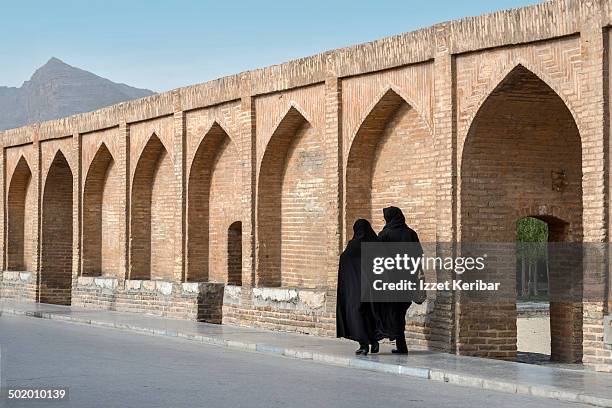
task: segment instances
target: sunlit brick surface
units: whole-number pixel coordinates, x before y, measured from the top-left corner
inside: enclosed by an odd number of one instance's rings
[[[610,3],[586,1],[557,1],[450,22],[412,32],[240,74],[104,108],[98,111],[1,132],[3,172],[2,260],[4,271],[0,296],[220,322],[334,336],[337,259],[357,217],[369,218],[377,230],[383,225],[381,209],[390,204],[400,206],[423,241],[456,242],[481,240],[514,241],[517,219],[533,215],[549,223],[552,241],[598,243],[610,242],[609,169],[609,107]],[[560,266],[551,272],[551,347],[554,360],[581,361],[597,369],[612,372],[612,347],[603,342],[603,320],[612,306],[608,259],[587,254],[569,269]],[[507,302],[476,301],[454,292],[432,294],[424,306],[411,308],[407,329],[410,343],[416,347],[511,360],[516,354],[516,307],[511,289]],[[514,282],[515,262],[509,259],[490,266],[487,278]],[[449,279],[445,271],[428,271],[428,281]],[[439,255],[453,254],[452,245],[439,245]],[[562,189],[554,183],[555,174],[563,174]]]

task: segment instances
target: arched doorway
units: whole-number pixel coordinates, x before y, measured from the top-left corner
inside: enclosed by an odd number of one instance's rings
[[[227,283],[232,285],[236,285],[240,286],[242,283],[242,222],[236,221],[230,225],[228,229],[227,246],[227,265],[228,270]]]
[[[519,358],[528,362],[547,360],[565,362],[579,362],[582,355],[582,311],[579,292],[582,288],[582,247],[568,241],[568,222],[553,216],[526,216],[517,222],[517,296],[520,317],[517,321],[517,349],[520,354]]]
[[[240,217],[240,198],[241,177],[238,154],[235,146],[228,134],[216,121],[204,136],[194,156],[189,175],[187,208],[188,214],[187,281],[212,282],[228,282],[231,267],[225,254],[229,244],[227,232],[227,226]]]
[[[31,271],[33,263],[33,243],[36,232],[35,207],[35,193],[32,181],[32,174],[25,158],[21,156],[13,172],[8,191],[7,203],[8,221],[7,264],[7,270],[26,271]]]
[[[41,266],[38,298],[41,303],[48,303],[70,305],[71,301],[73,241],[73,175],[70,167],[63,153],[58,150],[48,171],[44,186],[42,209]]]
[[[83,243],[82,276],[119,276],[120,270],[120,242],[116,237],[120,235],[121,224],[119,220],[122,215],[121,202],[122,202],[121,175],[116,167],[112,156],[105,144],[101,144],[90,166],[85,179],[83,194]]]
[[[382,209],[388,206],[396,206],[402,209],[408,222],[418,233],[422,242],[435,242],[435,191],[434,186],[435,158],[430,131],[418,112],[391,88],[378,101],[368,113],[356,132],[349,151],[346,168],[346,240],[350,239],[354,221],[359,218],[371,220],[374,230],[379,231],[384,225]]]
[[[384,224],[382,209],[388,206],[396,206],[402,209],[410,225],[418,231],[421,240],[432,243],[435,238],[435,199],[434,182],[435,158],[429,129],[416,110],[405,101],[398,93],[390,89],[379,100],[367,115],[356,132],[351,145],[346,166],[346,240],[350,239],[353,224],[357,218],[370,219],[375,230],[380,230]]]
[[[549,230],[549,240],[568,243],[582,242],[582,182],[581,141],[577,126],[571,113],[561,98],[542,80],[522,66],[517,66],[490,94],[479,110],[472,123],[463,146],[460,171],[460,233],[461,247],[483,248],[495,243],[497,252],[488,259],[485,271],[471,274],[470,279],[501,282],[501,289],[493,294],[461,292],[457,313],[457,351],[462,354],[508,359],[516,359],[516,222],[527,215],[547,222]],[[576,321],[581,314],[581,262],[575,261],[572,270],[558,266],[550,275],[551,293],[559,297],[551,300],[551,316],[552,358],[564,361],[578,361],[581,357],[581,322]],[[575,254],[570,246],[556,248],[555,260]]]
[[[132,184],[130,230],[130,279],[155,280],[172,280],[175,263],[175,237],[176,203],[177,197],[175,190],[176,185],[172,160],[166,149],[158,137],[153,133],[141,154],[134,173]]]
[[[325,228],[326,194],[323,144],[321,134],[296,108],[291,106],[274,131],[265,149],[259,168],[257,186],[257,266],[256,285],[271,287],[277,286],[309,288],[319,287],[326,282],[327,276],[324,264],[326,248],[320,244],[326,241]]]

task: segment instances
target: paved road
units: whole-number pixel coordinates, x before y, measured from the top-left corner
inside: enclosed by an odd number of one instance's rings
[[[185,340],[150,336],[115,330],[31,318],[2,316],[0,320],[0,340],[3,387],[69,387],[70,399],[62,405],[23,402],[18,405],[2,399],[0,406],[13,407],[59,406],[104,408],[109,407],[222,407],[226,408],[253,407],[271,408],[278,407],[355,408],[434,407],[496,407],[547,408],[577,407],[581,405],[530,397],[479,390],[424,380],[325,365],[193,343]]]

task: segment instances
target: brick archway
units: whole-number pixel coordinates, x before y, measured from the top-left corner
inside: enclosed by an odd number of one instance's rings
[[[382,208],[392,205],[402,208],[408,221],[418,232],[422,240],[433,242],[435,238],[435,193],[434,186],[435,156],[431,134],[428,126],[415,109],[393,89],[389,89],[370,110],[354,136],[347,159],[346,172],[345,229],[347,233],[345,239],[350,239],[349,233],[355,220],[359,218],[370,219],[375,230],[380,230],[384,224]]]
[[[121,180],[121,175],[116,167],[115,162],[106,145],[102,143],[92,161],[86,174],[83,192],[83,247],[82,270],[83,276],[119,276],[121,255],[120,241],[115,238],[121,235],[119,219],[122,215],[121,204],[122,199]]]
[[[241,213],[239,208],[241,179],[239,161],[235,146],[228,134],[216,121],[204,137],[195,154],[189,174],[188,193],[187,281],[199,281],[228,282],[230,265],[225,255],[228,243],[227,230],[232,223],[241,218]],[[233,203],[229,207],[226,203]]]
[[[157,280],[172,280],[175,262],[174,258],[176,237],[175,232],[176,204],[177,196],[175,192],[176,182],[171,157],[157,135],[153,134],[144,148],[137,163],[132,182],[131,197],[130,240],[130,279]]]
[[[519,65],[506,76],[483,103],[471,124],[463,149],[460,168],[460,207],[458,218],[461,244],[498,243],[508,252],[491,259],[485,270],[470,278],[501,282],[501,290],[492,295],[461,294],[457,314],[457,351],[463,354],[509,359],[516,358],[516,289],[515,285],[516,259],[512,252],[514,247],[517,220],[526,216],[532,216],[548,222],[558,242],[582,242],[582,151],[579,131],[571,113],[563,101],[547,84],[526,68]],[[581,350],[568,343],[558,342],[559,346],[552,357],[564,361],[575,361],[581,359]],[[566,295],[581,287],[581,265],[576,265],[580,273],[571,272],[571,282],[558,287],[558,294]],[[565,337],[581,337],[581,329],[574,323],[562,330]],[[551,313],[551,328],[558,327],[558,322],[567,320]],[[581,301],[577,300],[575,307],[581,309]],[[557,276],[557,283],[567,278]],[[470,327],[480,327],[477,332]],[[554,302],[551,298],[551,311]]]
[[[7,251],[7,270],[32,271],[34,251],[32,246],[36,235],[35,202],[35,192],[32,180],[32,174],[26,159],[22,156],[19,160],[13,172],[8,190],[7,205],[8,230]]]
[[[229,226],[227,234],[227,264],[228,274],[227,281],[229,284],[238,286],[242,285],[242,222],[236,221]]]
[[[51,164],[45,181],[42,204],[41,266],[38,298],[41,303],[48,303],[70,305],[71,301],[72,275],[73,225],[73,173],[63,153],[58,150]]]
[[[291,106],[274,131],[267,145],[259,168],[257,190],[257,263],[256,286],[278,286],[310,288],[324,286],[326,282],[326,274],[324,262],[326,250],[321,244],[325,239],[325,193],[326,195],[324,160],[324,149],[320,132],[311,124],[295,106]]]

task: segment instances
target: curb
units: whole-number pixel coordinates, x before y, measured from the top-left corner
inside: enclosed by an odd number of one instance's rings
[[[517,394],[577,403],[583,403],[606,408],[612,408],[612,398],[598,397],[581,393],[572,392],[558,387],[526,384],[471,376],[444,370],[387,363],[360,358],[342,357],[329,354],[279,347],[263,343],[249,343],[236,340],[224,340],[204,335],[194,334],[162,329],[155,329],[100,320],[93,320],[45,312],[36,312],[26,311],[10,308],[1,308],[0,316],[4,313],[15,316],[21,316],[54,320],[105,328],[111,328],[164,337],[175,337],[210,345],[219,346],[238,350],[255,352],[291,358],[301,360],[307,360],[322,364],[366,370],[431,380],[462,386],[500,392]]]

